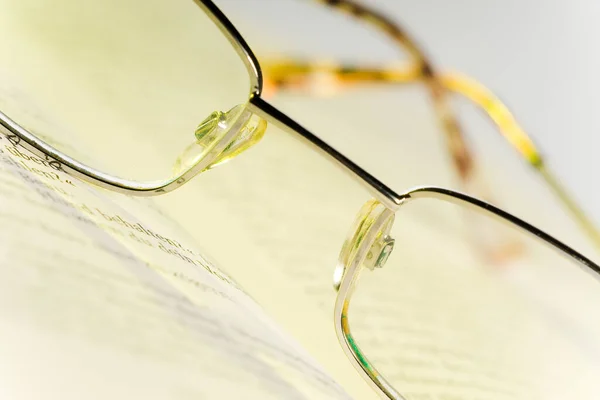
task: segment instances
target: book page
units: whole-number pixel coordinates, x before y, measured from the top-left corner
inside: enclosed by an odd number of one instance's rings
[[[3,136],[0,140],[0,275],[0,325],[2,398],[260,398],[286,399],[349,398],[342,388],[296,343],[288,337],[240,287],[233,279],[205,258],[192,241],[150,201],[104,192],[66,175],[55,162],[41,159],[24,151]]]

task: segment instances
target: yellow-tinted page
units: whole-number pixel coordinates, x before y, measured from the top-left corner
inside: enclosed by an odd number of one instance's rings
[[[244,398],[279,399],[350,398],[312,359],[304,350],[283,333],[233,280],[205,259],[191,240],[150,202],[107,193],[73,179],[59,170],[57,165],[30,155],[15,147],[3,135],[0,141],[0,335],[1,398],[27,399],[164,398],[199,399]]]

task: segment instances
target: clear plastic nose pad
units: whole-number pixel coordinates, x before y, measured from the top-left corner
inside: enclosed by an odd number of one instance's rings
[[[177,159],[173,167],[174,176],[180,176],[195,168],[200,172],[213,168],[226,162],[240,154],[260,141],[263,136],[267,126],[266,121],[247,110],[246,105],[239,105],[226,112],[215,111],[199,124],[195,132],[195,141],[188,146]]]
[[[375,200],[371,200],[364,204],[359,212],[345,241],[338,259],[338,263],[334,272],[333,281],[334,288],[338,290],[344,277],[347,267],[366,250],[366,254],[361,266],[372,270],[376,268],[382,268],[386,263],[394,248],[395,241],[390,235],[391,230],[395,217],[393,213],[386,209],[382,204]],[[369,243],[365,242],[366,238],[372,238]],[[373,229],[378,229],[378,231],[371,235]],[[369,245],[368,249],[364,248]]]

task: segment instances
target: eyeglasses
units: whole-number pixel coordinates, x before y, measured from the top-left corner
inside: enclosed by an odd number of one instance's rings
[[[438,73],[416,45],[397,25],[383,16],[350,1],[321,1],[326,5],[355,16],[385,31],[413,60],[406,68],[370,69],[353,66],[334,67],[288,60],[260,65],[248,45],[220,10],[209,0],[171,4],[154,1],[141,10],[132,2],[104,2],[92,5],[69,5],[71,12],[43,1],[1,1],[9,12],[0,17],[2,45],[11,56],[0,68],[6,78],[0,123],[7,138],[51,162],[65,172],[102,187],[135,196],[159,195],[176,189],[196,175],[224,164],[261,141],[269,122],[302,139],[304,143],[332,161],[363,184],[375,198],[363,205],[342,247],[333,280],[337,293],[334,316],[337,335],[351,362],[378,393],[393,399],[402,399],[402,380],[386,379],[365,354],[359,335],[353,336],[348,312],[361,270],[384,267],[401,246],[398,235],[391,235],[396,216],[404,223],[412,210],[424,204],[423,215],[437,214],[447,203],[458,207],[434,222],[452,220],[465,213],[481,215],[470,220],[517,229],[523,242],[533,238],[570,262],[600,274],[598,265],[538,229],[496,207],[462,193],[436,187],[422,187],[399,194],[262,98],[263,90],[304,86],[315,73],[332,77],[332,82],[346,85],[364,82],[422,82],[428,89],[446,135],[448,148],[458,175],[465,187],[482,193],[476,180],[476,164],[447,101],[450,93],[459,93],[484,109],[501,133],[523,158],[541,174],[592,240],[600,244],[597,230],[548,170],[535,146],[502,103],[480,85],[461,75]],[[62,120],[57,124],[31,108],[32,100],[10,90],[15,81],[32,91],[36,105]],[[118,159],[112,156],[115,147],[126,149],[127,157]],[[73,131],[90,132],[84,140],[70,134],[65,124]],[[15,37],[29,37],[28,47],[16,43]],[[456,233],[456,224],[450,221],[443,228]],[[406,235],[411,235],[419,224],[412,224]],[[110,105],[128,115],[110,112]],[[216,105],[230,110],[212,112]],[[165,29],[153,31],[152,27],[158,23]],[[101,154],[100,160],[91,158],[90,154]],[[198,114],[206,118],[198,125]],[[175,99],[164,95],[178,93]],[[141,62],[148,70],[138,68]]]

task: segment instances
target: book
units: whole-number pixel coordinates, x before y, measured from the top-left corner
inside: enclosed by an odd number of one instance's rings
[[[350,398],[343,389],[293,340],[280,329],[233,279],[204,257],[193,242],[182,236],[176,224],[148,202],[102,191],[76,180],[42,160],[15,146],[4,137],[0,141],[0,191],[2,303],[0,314],[2,398]]]

